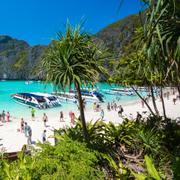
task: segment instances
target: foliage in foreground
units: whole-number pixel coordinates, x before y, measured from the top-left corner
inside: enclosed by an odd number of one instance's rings
[[[116,125],[111,122],[107,124],[102,121],[98,121],[94,124],[90,122],[86,125],[89,133],[90,141],[89,148],[93,148],[101,153],[101,166],[106,172],[106,176],[109,178],[132,178],[137,174],[147,178],[155,176],[159,176],[159,179],[163,179],[175,177],[178,179],[179,175],[178,169],[179,165],[179,160],[180,148],[179,144],[180,133],[180,129],[179,125],[169,120],[168,123],[156,117],[149,117],[146,122],[142,122],[130,121],[126,119],[122,124]],[[83,139],[81,123],[77,122],[77,125],[73,128],[58,131],[62,138],[70,137],[74,140],[83,141]],[[152,171],[154,174],[153,176]]]
[[[67,138],[60,141],[56,146],[52,146],[47,144],[40,145],[42,150],[35,155],[31,157],[29,156],[25,156],[22,154],[19,155],[19,160],[15,161],[11,163],[3,162],[3,168],[1,165],[0,178],[3,179],[22,179],[26,180],[31,179],[35,180],[44,179],[42,180],[51,179],[98,179],[103,179],[103,174],[98,167],[98,163],[97,152],[91,150],[86,148],[85,144]]]
[[[180,145],[179,141],[180,137],[180,128],[178,124],[170,121],[166,122],[155,117],[150,117],[144,122],[130,121],[126,118],[122,124],[115,125],[112,122],[106,123],[100,120],[94,123],[90,122],[87,124],[87,128],[90,138],[89,143],[86,144],[83,135],[83,131],[81,122],[77,121],[76,126],[72,128],[56,130],[55,137],[57,138],[56,145],[52,146],[48,144],[40,144],[41,150],[36,151],[34,156],[25,156],[21,153],[18,160],[10,163],[8,162],[0,162],[0,179],[81,179],[145,179],[179,179],[180,176],[179,171],[180,163],[179,159],[180,149]]]

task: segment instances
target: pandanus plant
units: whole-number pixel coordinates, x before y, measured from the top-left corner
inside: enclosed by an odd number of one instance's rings
[[[47,50],[43,58],[42,62],[46,72],[46,77],[47,81],[52,82],[56,87],[60,89],[64,89],[68,86],[69,88],[74,84],[77,91],[79,108],[80,114],[80,119],[82,123],[83,129],[84,138],[88,141],[88,135],[85,118],[83,106],[83,102],[81,94],[81,89],[82,85],[94,85],[94,83],[98,81],[99,73],[108,75],[106,69],[102,66],[102,62],[104,59],[105,55],[95,44],[87,33],[82,32],[80,24],[74,28],[67,22],[65,34],[58,33],[58,39],[52,42],[52,43]]]

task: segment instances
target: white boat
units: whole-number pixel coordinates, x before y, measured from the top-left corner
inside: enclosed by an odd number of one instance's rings
[[[81,94],[83,99],[84,99],[88,102],[104,102],[103,95],[95,89],[90,90],[83,88],[85,89],[81,89]],[[77,90],[70,90],[70,93],[72,93],[76,95],[77,98]]]
[[[108,90],[104,90],[103,92],[107,94],[114,95],[118,95],[122,96],[125,95],[130,96],[134,96],[135,94],[132,89],[128,88],[124,89],[120,88],[112,88]]]
[[[42,109],[43,108],[50,108],[54,107],[61,106],[61,104],[58,98],[50,94],[45,93],[33,92],[31,93],[20,93],[12,94],[11,97],[17,102],[30,107],[34,107]]]
[[[75,95],[71,93],[65,92],[54,92],[50,94],[54,95],[59,99],[64,102],[77,103],[77,97],[75,97]]]
[[[102,96],[99,92],[95,91],[88,91],[83,89],[82,91],[81,89],[81,93],[83,100],[84,98],[86,102],[101,102],[105,101],[103,99],[103,94]],[[70,90],[70,92],[53,92],[52,94],[57,96],[60,100],[62,100],[66,102],[71,102],[76,103],[78,102],[78,98],[77,91],[75,90]]]

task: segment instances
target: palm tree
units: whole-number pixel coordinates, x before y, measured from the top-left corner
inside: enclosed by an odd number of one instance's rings
[[[98,81],[99,73],[107,74],[106,68],[103,68],[102,63],[104,58],[104,54],[93,42],[91,38],[88,34],[81,31],[81,27],[80,25],[74,28],[67,22],[66,28],[66,32],[63,34],[58,33],[58,40],[53,41],[47,50],[43,58],[43,66],[46,71],[46,80],[53,83],[56,87],[64,89],[68,86],[70,88],[74,84],[77,91],[80,114],[80,119],[82,123],[83,129],[84,138],[88,141],[88,135],[85,118],[83,106],[83,102],[80,89],[82,85],[86,86],[87,85],[92,85]]]

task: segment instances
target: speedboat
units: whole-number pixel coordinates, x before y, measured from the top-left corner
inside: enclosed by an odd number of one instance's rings
[[[50,94],[45,93],[33,92],[31,93],[20,93],[12,94],[11,96],[15,101],[20,103],[24,105],[30,106],[31,107],[35,107],[40,109],[45,108],[49,108],[54,107],[61,106],[61,104],[58,98],[57,97]]]
[[[84,99],[88,102],[104,102],[103,95],[95,89],[90,90],[86,89],[81,89],[81,94],[83,99]],[[77,90],[70,90],[70,93],[76,95],[75,97],[77,98]]]
[[[134,96],[135,94],[132,89],[128,88],[124,89],[120,88],[112,88],[108,90],[104,90],[103,92],[107,94],[114,95],[118,95],[122,96],[125,95],[130,96]]]
[[[51,93],[51,94],[56,96],[60,101],[73,103],[77,103],[77,101],[78,101],[76,96],[74,95],[76,94],[65,92],[55,92]]]

